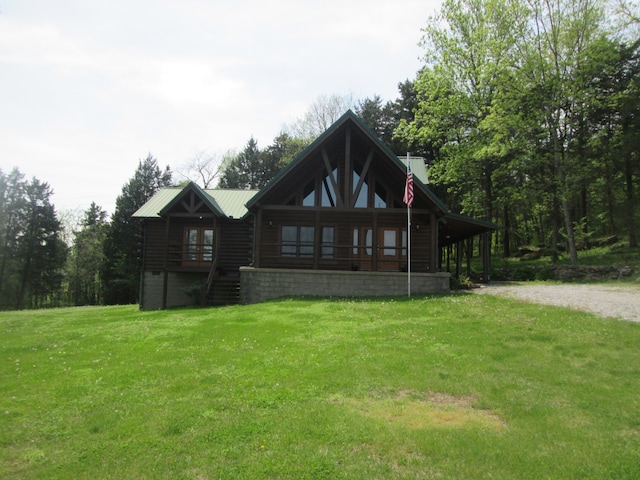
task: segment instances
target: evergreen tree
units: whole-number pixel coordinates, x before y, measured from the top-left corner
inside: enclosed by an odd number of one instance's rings
[[[19,262],[18,256],[19,236],[24,229],[24,216],[26,183],[23,174],[15,167],[8,175],[0,170],[0,308],[5,309],[15,307],[15,300],[19,286],[19,279],[17,274]]]
[[[54,207],[50,202],[52,191],[47,183],[43,183],[35,178],[25,186],[25,201],[21,216],[24,227],[18,235],[18,245],[17,254],[20,284],[17,294],[15,308],[20,309],[25,307],[36,308],[49,305],[56,305],[59,300],[63,275],[63,269],[67,253],[66,245],[60,238],[61,225],[56,215]]]
[[[102,303],[102,287],[100,272],[104,259],[104,243],[108,225],[106,212],[93,201],[89,208],[84,212],[84,216],[80,224],[80,229],[75,232],[73,245],[70,253],[68,265],[69,277],[69,290],[75,305],[96,305]]]
[[[101,275],[104,291],[104,303],[109,304],[129,304],[138,302],[140,269],[139,248],[139,222],[132,218],[133,214],[161,188],[171,184],[171,172],[168,166],[163,172],[159,167],[156,159],[150,153],[145,160],[140,160],[135,174],[122,189],[122,193],[116,198],[116,207],[107,231],[104,246],[104,262]]]

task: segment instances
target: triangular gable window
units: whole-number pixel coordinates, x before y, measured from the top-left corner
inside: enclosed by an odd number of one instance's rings
[[[331,176],[327,173],[324,177],[322,184],[322,191],[321,206],[326,207],[335,207],[338,203],[338,199]],[[338,173],[338,169],[334,168],[332,172],[333,180],[339,185]]]
[[[305,187],[303,191],[302,206],[312,207],[315,206],[315,198],[316,194],[314,184],[316,182],[312,181]]]
[[[359,172],[355,168],[352,173],[353,173],[353,195],[357,197],[355,201],[353,206],[356,208],[367,208],[368,204],[368,185],[364,179],[361,183],[361,177]]]

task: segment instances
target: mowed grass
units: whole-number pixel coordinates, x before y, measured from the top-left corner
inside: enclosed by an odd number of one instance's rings
[[[284,300],[249,306],[145,312],[133,306],[0,313],[0,478],[121,479],[543,479],[640,479],[640,325],[558,308],[541,306],[486,295],[454,294],[413,299],[335,300]]]

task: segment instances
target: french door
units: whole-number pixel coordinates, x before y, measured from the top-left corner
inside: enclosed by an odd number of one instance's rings
[[[213,260],[214,256],[214,232],[213,228],[207,227],[185,227],[184,231],[183,252],[183,257],[182,264],[188,266],[209,266]]]
[[[369,227],[354,227],[353,230],[352,255],[352,268],[355,270],[372,270],[373,246],[373,230]]]

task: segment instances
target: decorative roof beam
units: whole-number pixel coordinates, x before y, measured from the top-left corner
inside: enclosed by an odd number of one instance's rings
[[[324,162],[326,168],[328,173],[332,186],[337,198],[337,206],[342,207],[344,203],[340,194],[338,184],[333,174],[333,170],[331,167],[327,152],[324,147],[322,150],[322,155]]]
[[[354,207],[356,202],[358,198],[363,184],[364,184],[366,176],[370,167],[374,152],[373,148],[371,148],[366,161],[360,176],[358,184],[353,194],[351,201],[352,207]]]

